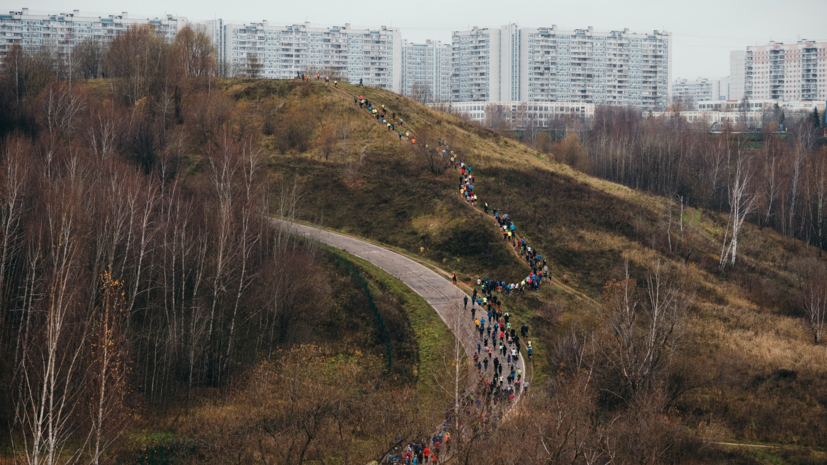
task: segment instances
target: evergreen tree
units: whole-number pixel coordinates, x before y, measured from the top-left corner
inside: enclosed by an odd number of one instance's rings
[[[817,108],[813,108],[813,122],[815,127],[818,128],[821,126],[821,118]]]

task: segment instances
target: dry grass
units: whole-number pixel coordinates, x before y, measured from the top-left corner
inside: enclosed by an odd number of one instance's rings
[[[770,229],[745,224],[741,238],[739,264],[722,274],[716,265],[726,224],[726,215],[685,207],[681,242],[679,204],[672,202],[671,250],[666,232],[666,199],[585,175],[532,149],[483,129],[387,92],[343,84],[347,88],[386,105],[412,125],[426,125],[455,132],[455,146],[465,146],[464,159],[474,167],[480,199],[513,215],[520,233],[549,259],[556,278],[567,274],[570,286],[597,299],[606,280],[620,277],[624,261],[631,264],[638,276],[656,260],[675,266],[691,263],[698,288],[697,311],[689,320],[686,344],[691,360],[701,372],[683,407],[693,415],[721,425],[727,437],[746,439],[759,436],[780,442],[792,440],[789,433],[768,425],[753,427],[748,417],[776,418],[804,444],[827,444],[822,430],[827,422],[822,410],[827,403],[827,370],[824,346],[813,346],[795,303],[797,278],[792,265],[802,256],[814,254],[812,249],[792,243]],[[362,151],[366,156],[359,184],[341,185],[338,158],[325,162],[315,148],[303,155],[272,155],[274,169],[284,180],[297,173],[308,189],[308,210],[327,225],[378,241],[418,255],[420,246],[428,250],[421,258],[439,264],[450,260],[464,275],[491,275],[508,279],[520,278],[525,270],[503,246],[490,222],[477,221],[466,206],[456,198],[454,173],[439,177],[427,174],[397,140],[362,114],[349,101],[321,89],[317,101],[352,119],[353,135],[345,151],[352,158]],[[551,339],[575,323],[589,325],[592,308],[548,288],[516,304],[527,319],[549,302],[564,308],[557,327],[545,332]],[[337,192],[338,202],[320,201],[316,192]],[[816,406],[791,419],[787,410],[810,404]],[[796,371],[796,379],[778,375],[780,369]],[[467,247],[468,237],[481,242],[478,247]]]

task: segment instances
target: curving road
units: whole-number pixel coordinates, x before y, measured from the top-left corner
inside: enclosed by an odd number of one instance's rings
[[[426,300],[434,309],[447,326],[462,342],[468,356],[473,357],[478,339],[474,331],[474,325],[469,312],[463,310],[463,298],[466,294],[443,277],[432,270],[402,255],[384,248],[347,236],[312,227],[273,218],[273,223],[283,228],[290,233],[306,237],[348,252],[377,266],[401,281]]]

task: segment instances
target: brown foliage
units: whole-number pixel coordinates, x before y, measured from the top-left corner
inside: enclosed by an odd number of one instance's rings
[[[580,140],[580,136],[576,134],[569,134],[561,141],[554,145],[552,152],[557,160],[581,171],[588,171],[589,163],[586,152]]]
[[[157,91],[164,76],[164,66],[169,48],[162,39],[156,34],[153,26],[148,24],[133,26],[112,41],[106,54],[105,69],[108,76],[115,79],[114,84],[117,92],[124,97],[129,104],[134,104],[151,93]]]

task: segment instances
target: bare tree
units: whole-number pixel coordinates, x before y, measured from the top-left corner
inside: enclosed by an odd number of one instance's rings
[[[240,64],[236,73],[237,77],[250,78],[260,78],[263,70],[263,64],[257,54],[253,53],[247,53],[246,57],[243,63]]]
[[[648,274],[646,281],[645,299],[641,299],[636,284],[629,276],[628,265],[625,279],[608,283],[604,292],[604,304],[609,313],[607,319],[612,336],[607,355],[608,362],[620,375],[624,381],[625,396],[651,392],[663,382],[662,372],[668,365],[680,335],[683,322],[692,298],[678,278],[669,276],[659,261]]]
[[[77,76],[86,79],[97,79],[103,77],[104,61],[107,49],[105,44],[101,41],[93,38],[88,38],[83,40],[75,46],[73,52],[77,70],[76,72]]]
[[[799,275],[800,296],[805,315],[809,326],[813,336],[814,343],[819,344],[822,338],[823,332],[827,318],[827,272],[822,264],[817,259],[809,258],[797,263],[795,267]]]
[[[88,320],[83,318],[79,311],[79,296],[82,280],[77,268],[80,252],[78,208],[79,192],[59,181],[54,181],[57,189],[46,205],[46,222],[41,231],[45,251],[30,250],[30,263],[42,266],[43,282],[30,284],[39,295],[28,302],[25,311],[35,314],[36,336],[23,348],[21,362],[22,385],[17,403],[23,446],[27,463],[32,465],[51,464],[63,461],[64,447],[71,438],[74,428],[73,417],[81,399],[84,384],[77,381],[81,374],[82,357]],[[68,454],[74,458],[78,451]]]
[[[442,175],[450,166],[450,162],[449,157],[443,156],[441,148],[432,145],[434,139],[431,127],[420,127],[417,132],[417,137],[420,139],[414,144],[412,144],[412,150],[417,158],[423,161],[430,172],[436,175]]]
[[[248,140],[241,148],[240,158],[241,188],[241,206],[239,225],[237,232],[239,263],[240,269],[236,294],[229,326],[229,331],[225,356],[225,365],[229,365],[232,353],[237,320],[242,296],[254,277],[251,273],[253,257],[253,249],[259,244],[261,228],[256,227],[262,216],[260,197],[261,193],[260,176],[259,172],[262,165],[259,149],[255,148],[252,140]]]
[[[429,103],[433,101],[433,93],[429,84],[417,81],[412,84],[411,91],[411,98],[420,103]]]
[[[77,86],[73,87],[71,83],[52,83],[46,90],[42,100],[42,115],[44,120],[43,125],[54,137],[65,138],[71,138],[80,119],[80,115],[86,104],[85,96],[78,90]]]
[[[457,304],[449,316],[449,327],[454,337],[451,345],[441,354],[443,365],[442,373],[433,373],[436,384],[450,401],[452,431],[460,432],[465,420],[463,412],[463,404],[466,399],[466,394],[465,390],[470,381],[469,370],[469,360],[462,342],[462,338],[473,337],[468,331],[468,325],[463,324],[463,309]],[[462,434],[456,434],[454,446],[459,454],[463,447],[462,440]]]
[[[796,233],[796,217],[801,190],[802,172],[805,159],[805,155],[801,144],[797,143],[792,155],[789,160],[792,165],[788,168],[790,177],[788,184],[789,188],[789,202],[787,224],[788,228],[787,233],[791,238],[795,239]]]
[[[727,261],[730,260],[730,266],[734,266],[737,258],[739,236],[746,217],[752,213],[756,204],[756,196],[750,191],[751,185],[752,173],[749,160],[739,154],[736,161],[734,175],[729,188],[729,200],[730,212],[727,222],[727,226],[723,241],[722,249],[719,261],[719,267],[722,271],[727,265]]]

